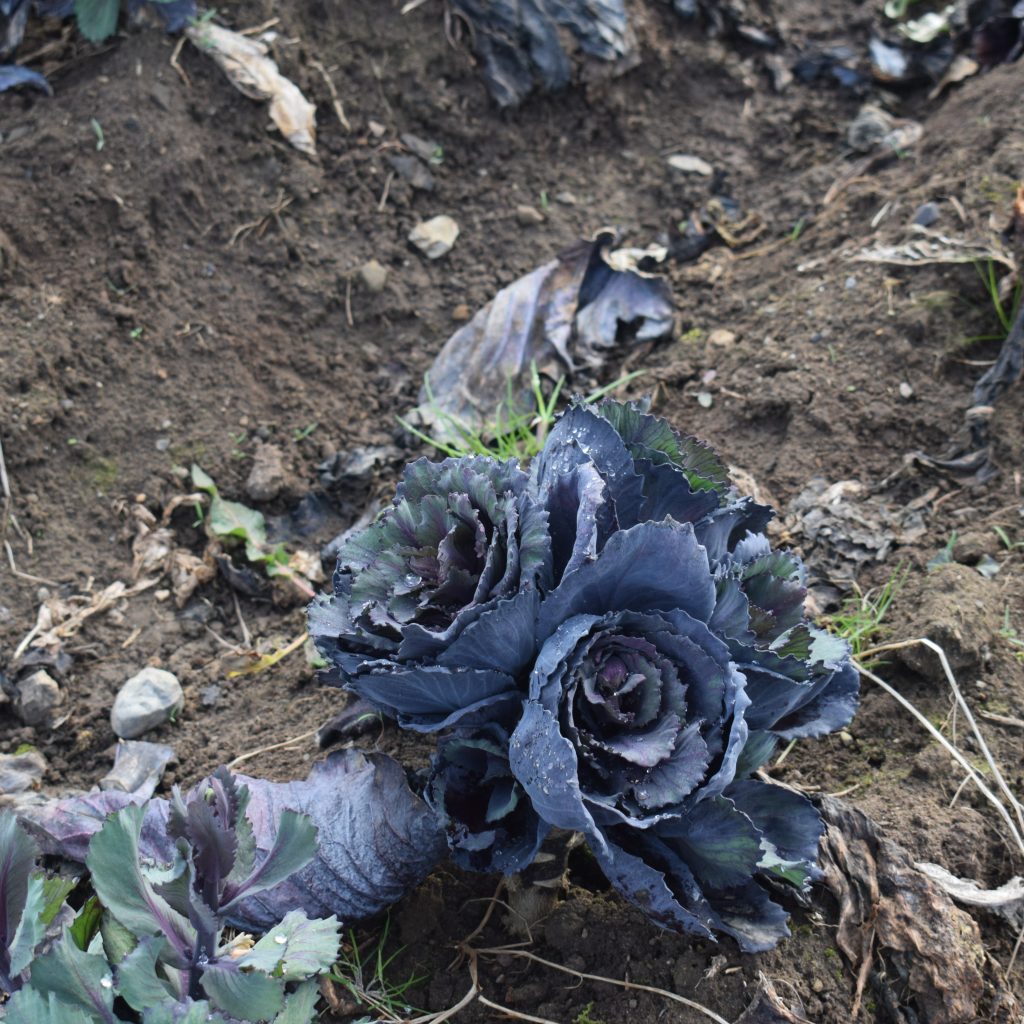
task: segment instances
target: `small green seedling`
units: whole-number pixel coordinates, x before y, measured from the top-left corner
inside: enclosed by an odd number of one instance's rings
[[[558,415],[558,405],[565,383],[565,376],[560,377],[547,396],[535,361],[531,361],[530,372],[532,410],[525,412],[515,411],[519,404],[515,398],[512,378],[507,381],[507,398],[498,406],[493,420],[480,431],[469,428],[437,406],[430,387],[429,377],[425,377],[424,386],[430,405],[448,435],[458,437],[454,442],[443,442],[432,437],[402,417],[398,417],[398,422],[413,435],[448,456],[482,455],[504,460],[514,458],[524,463],[539,453],[550,429]],[[596,401],[642,375],[646,371],[638,370],[627,374],[586,396],[585,402]]]
[[[944,547],[934,556],[927,562],[927,569],[931,572],[953,562],[953,552],[958,535],[956,531],[953,531]]]
[[[97,152],[102,151],[105,145],[105,138],[103,129],[100,123],[96,118],[91,118],[90,124],[96,140],[95,147]]]
[[[1017,631],[1011,624],[1009,607],[1007,604],[1004,608],[1003,624],[999,631],[999,635],[1015,648],[1014,653],[1014,657],[1019,661],[1024,662],[1024,640],[1019,635]]]
[[[293,435],[294,442],[298,443],[310,437],[312,434],[319,426],[319,422],[313,422],[302,428],[296,428]]]
[[[427,977],[413,973],[404,982],[394,982],[387,977],[388,968],[404,950],[404,946],[389,955],[385,952],[391,923],[388,918],[379,937],[369,950],[361,949],[354,931],[349,930],[347,942],[343,942],[339,959],[329,976],[331,981],[345,988],[358,1003],[373,1010],[388,1021],[404,1021],[411,1012],[423,1012],[408,1004],[405,994]]]
[[[909,575],[909,565],[901,562],[892,575],[878,591],[863,592],[855,585],[854,596],[848,599],[839,611],[828,617],[826,624],[832,632],[848,641],[854,658],[860,659],[862,653],[870,648],[884,631],[883,622],[893,602]],[[872,663],[870,659],[865,666],[870,667]]]
[[[266,522],[262,513],[243,504],[222,498],[213,479],[194,463],[190,471],[194,488],[210,495],[209,513],[203,521],[208,533],[220,540],[240,547],[249,562],[263,567],[268,577],[283,577],[288,579],[312,599],[313,589],[290,564],[290,557],[283,544],[271,545],[267,537]]]

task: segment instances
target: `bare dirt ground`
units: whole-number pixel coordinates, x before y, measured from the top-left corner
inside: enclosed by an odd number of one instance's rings
[[[457,325],[504,285],[605,224],[644,245],[707,203],[713,191],[736,200],[744,216],[736,248],[720,245],[672,272],[679,322],[674,342],[629,353],[625,366],[647,370],[628,393],[653,393],[656,411],[712,443],[781,513],[776,536],[802,550],[814,570],[831,552],[785,513],[813,479],[859,482],[858,507],[893,531],[884,553],[861,563],[856,582],[866,591],[906,572],[885,624],[885,639],[933,635],[955,652],[954,667],[972,707],[1016,720],[1024,710],[1024,560],[1021,488],[1024,394],[1018,385],[998,403],[991,423],[997,477],[982,486],[905,461],[908,452],[942,453],[960,433],[972,386],[999,342],[963,340],[993,333],[994,309],[972,264],[907,267],[858,262],[851,256],[880,240],[900,240],[920,203],[936,202],[945,235],[978,238],[1008,223],[1024,154],[1019,112],[1024,65],[1005,66],[929,100],[922,91],[882,95],[891,112],[920,120],[924,137],[903,155],[859,175],[826,206],[825,193],[851,167],[844,134],[862,99],[833,87],[795,84],[776,94],[755,52],[710,40],[652,0],[633,4],[643,60],[632,71],[498,113],[465,51],[447,43],[438,2],[401,17],[393,0],[227,3],[220,16],[237,28],[278,17],[280,65],[319,105],[318,160],[303,157],[266,129],[266,109],[240,96],[202,52],[183,50],[187,84],[168,63],[175,42],[150,29],[64,53],[52,97],[0,95],[0,431],[18,525],[6,532],[19,573],[0,561],[0,671],[34,623],[43,598],[97,592],[116,579],[131,583],[133,504],[157,514],[188,487],[180,469],[199,462],[227,496],[239,498],[259,444],[282,450],[290,475],[282,495],[261,508],[282,540],[314,551],[390,492],[402,463],[421,450],[394,418],[409,409],[431,360]],[[165,783],[189,783],[241,754],[316,730],[343,698],[321,687],[301,651],[258,674],[228,678],[240,648],[276,649],[304,632],[303,607],[240,594],[218,577],[181,609],[151,588],[88,622],[66,645],[66,719],[54,730],[26,727],[0,705],[0,751],[31,743],[44,753],[53,790],[91,787],[112,763],[111,701],[123,681],[147,663],[174,671],[186,690],[184,714],[153,736],[178,751]],[[761,957],[661,932],[612,894],[589,864],[570,858],[567,890],[530,933],[534,952],[577,970],[672,989],[735,1020],[764,972],[816,1022],[847,1023],[857,979],[836,950],[833,920],[794,908],[794,938]],[[993,886],[1024,870],[987,807],[956,767],[910,716],[865,681],[862,708],[847,735],[797,744],[773,775],[819,793],[843,793],[917,857]],[[474,927],[497,880],[442,868],[392,912],[391,935],[406,947],[394,969],[421,975],[409,1001],[432,1010],[454,1003],[469,984],[450,947]],[[509,956],[480,962],[489,995],[524,1013],[561,1021],[693,1022],[704,1018],[657,995],[585,982]],[[1020,965],[1005,977],[1015,934],[983,913],[984,1020],[1016,1020],[1006,993],[1024,996]],[[842,20],[815,3],[782,4],[788,43],[864,42],[870,5]],[[879,669],[935,723],[951,729],[951,697],[935,662],[910,655]],[[405,131],[436,141],[443,151],[434,192],[414,192],[387,163]],[[445,212],[462,231],[450,255],[428,263],[405,240],[415,222]],[[246,772],[280,778],[304,775],[318,751],[310,738],[245,761]],[[399,449],[373,472],[324,487],[320,464],[376,444]],[[1021,728],[982,721],[1011,786],[1024,791]],[[367,741],[420,766],[429,753],[389,726]],[[178,543],[200,555],[204,541],[188,505],[170,519]],[[715,179],[672,173],[665,156],[692,152],[715,166]],[[513,915],[497,912],[482,938],[492,946],[521,939]],[[384,291],[371,293],[356,272],[370,258],[389,269]],[[894,1020],[869,984],[858,1020]],[[317,61],[331,71],[350,129],[337,120]],[[926,564],[955,537],[952,564],[930,571]],[[543,223],[523,224],[515,212],[524,203],[543,211]],[[973,567],[986,554],[1000,566],[990,578]],[[496,1019],[478,1005],[458,1019]]]

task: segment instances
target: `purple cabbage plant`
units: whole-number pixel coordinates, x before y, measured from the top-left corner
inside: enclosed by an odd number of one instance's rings
[[[711,448],[635,405],[606,400],[593,406],[575,402],[557,422],[529,470],[481,457],[412,463],[390,509],[341,548],[332,594],[310,606],[310,631],[331,666],[327,681],[357,694],[409,729],[441,734],[424,797],[440,818],[455,862],[469,868],[513,873],[530,863],[551,827],[581,832],[612,885],[660,925],[710,938],[723,932],[749,951],[769,949],[787,934],[786,913],[771,896],[781,888],[803,889],[815,878],[820,819],[805,797],[756,777],[780,739],[821,736],[848,725],[857,707],[858,681],[846,643],[815,627],[804,617],[805,573],[796,555],[773,549],[764,531],[774,511],[734,492],[725,466]]]

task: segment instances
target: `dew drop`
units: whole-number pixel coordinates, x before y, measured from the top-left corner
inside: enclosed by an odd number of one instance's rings
[[[281,934],[277,934],[274,938],[275,943],[280,944],[285,944],[287,940],[285,936]]]
[[[100,979],[100,986],[106,989],[111,989],[113,985],[112,977],[106,976]]]
[[[405,585],[411,588],[415,587],[422,582],[422,577],[414,573],[409,573],[405,575],[404,579]]]

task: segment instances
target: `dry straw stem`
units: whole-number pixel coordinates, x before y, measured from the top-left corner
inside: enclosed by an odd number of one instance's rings
[[[880,645],[862,653],[861,657],[866,658],[879,653],[920,645],[929,648],[937,655],[955,699],[955,708],[963,712],[996,783],[1013,812],[1013,815],[996,793],[986,784],[979,771],[971,764],[954,743],[950,742],[914,705],[888,683],[856,661],[854,663],[860,674],[883,689],[915,717],[924,727],[965,770],[967,777],[954,795],[954,802],[967,781],[972,781],[1001,816],[1020,854],[1024,857],[1024,807],[1009,787],[957,683],[944,650],[926,637]],[[1024,927],[1015,942],[1006,973],[1010,974],[1013,970],[1024,941]],[[1014,721],[1002,724],[1018,724]]]
[[[913,704],[888,683],[856,661],[854,662],[859,672],[887,692],[912,714],[965,770],[983,794],[996,809],[1006,824],[1019,852],[1024,856],[1024,807],[1010,789],[1001,770],[996,762],[971,710],[964,698],[942,648],[926,637],[880,645],[862,653],[861,657],[865,658],[879,653],[920,645],[926,646],[937,655],[960,711],[964,714],[994,779],[1016,817],[1016,822],[1005,804],[987,785],[979,772],[955,745],[948,740]]]

